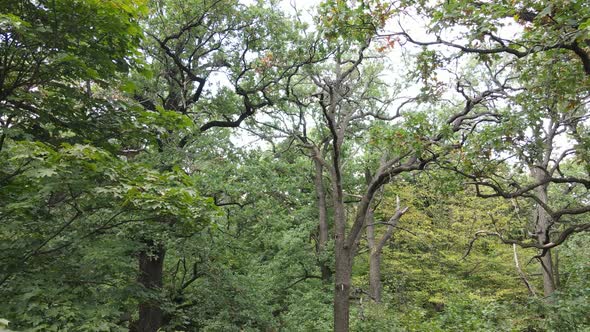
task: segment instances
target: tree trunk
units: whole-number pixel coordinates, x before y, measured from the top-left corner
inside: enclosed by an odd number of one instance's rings
[[[551,218],[541,205],[537,204],[534,213],[534,219],[536,226],[536,233],[539,244],[545,244],[550,242],[550,236]],[[546,250],[545,254],[540,259],[543,280],[544,296],[547,297],[552,295],[556,289],[551,256],[551,250]],[[535,188],[535,193],[540,200],[547,205],[548,200],[547,185],[543,185]],[[545,175],[543,171],[537,168],[533,168],[533,175],[536,180],[541,181]]]
[[[554,277],[556,289],[560,289],[561,285],[561,276],[559,270],[559,250],[556,246],[553,250],[554,263],[553,268],[554,266]]]
[[[349,332],[349,300],[351,284],[351,262],[350,251],[343,247],[337,245],[335,255],[336,259],[335,274],[334,310],[334,332]]]
[[[372,300],[376,302],[381,302],[381,283],[380,274],[381,252],[376,250],[375,238],[375,234],[374,227],[375,229],[373,214],[374,216],[374,212],[371,208],[367,214],[367,225],[366,227],[367,239],[369,250],[369,294]]]
[[[162,288],[163,282],[163,270],[165,254],[165,248],[161,245],[155,245],[153,241],[146,241],[147,248],[139,253],[139,267],[140,273],[138,279],[139,283],[149,291],[157,292]],[[139,319],[131,323],[130,332],[155,332],[161,327],[163,319],[163,311],[157,301],[147,300],[139,304]]]
[[[320,257],[319,265],[321,272],[322,280],[329,281],[332,273],[327,262],[323,259],[329,236],[329,230],[327,218],[327,212],[326,195],[323,182],[323,167],[320,160],[316,157],[314,158],[315,172],[314,183],[318,202],[319,222],[319,238],[317,252]]]
[[[552,295],[556,289],[555,287],[553,270],[551,261],[551,251],[547,250],[546,254],[542,258],[541,256],[541,261],[543,278],[544,296],[547,297]]]
[[[334,332],[348,332],[349,328],[349,297],[351,285],[352,263],[352,248],[347,245],[346,230],[346,212],[343,200],[342,184],[338,175],[339,170],[336,158],[334,170],[332,178],[336,180],[333,181],[334,195],[334,223],[335,271],[334,314]]]
[[[399,197],[397,197],[397,206],[396,211],[386,224],[387,224],[387,230],[380,239],[376,243],[375,236],[375,232],[374,209],[370,208],[368,209],[366,217],[366,225],[369,250],[369,262],[370,266],[369,271],[370,295],[375,302],[381,302],[382,286],[380,269],[381,257],[384,246],[391,238],[399,220],[408,209],[408,207],[402,208],[401,209]]]
[[[382,288],[381,279],[380,269],[381,257],[381,252],[377,252],[370,251],[370,269],[369,273],[370,293],[371,298],[376,302],[379,303],[381,302],[381,292]]]

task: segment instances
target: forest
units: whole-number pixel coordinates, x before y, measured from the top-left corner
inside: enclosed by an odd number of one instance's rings
[[[583,0],[24,0],[0,0],[0,331],[220,331],[427,331],[590,331],[590,2]]]

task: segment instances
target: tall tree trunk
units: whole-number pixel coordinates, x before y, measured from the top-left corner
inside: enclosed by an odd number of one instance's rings
[[[335,256],[336,260],[335,267],[335,281],[334,304],[334,332],[349,332],[349,302],[351,283],[351,263],[350,250],[336,244],[336,249]]]
[[[551,260],[552,262],[551,255],[551,251],[547,250],[546,254],[541,258],[542,272],[543,278],[544,296],[547,297],[552,295],[556,290],[555,286],[553,270]]]
[[[165,253],[164,247],[160,244],[155,244],[151,240],[146,242],[146,248],[139,253],[139,269],[140,273],[138,277],[139,283],[148,290],[156,292],[162,288],[163,282],[163,272]],[[130,332],[156,332],[162,326],[163,316],[163,311],[159,303],[152,300],[148,300],[139,304],[139,319],[131,323]]]
[[[408,209],[408,207],[401,208],[399,197],[397,197],[397,206],[396,211],[386,224],[388,229],[378,241],[375,240],[375,234],[374,209],[370,208],[368,209],[366,219],[366,225],[369,250],[369,272],[370,294],[371,298],[376,302],[381,302],[382,288],[380,268],[382,251],[385,245],[391,238],[399,220]]]
[[[369,250],[369,294],[372,299],[376,302],[381,302],[381,283],[380,274],[381,252],[376,250],[374,224],[374,213],[373,209],[370,209],[367,214],[367,225],[366,227],[367,239]]]
[[[326,195],[323,180],[323,167],[319,157],[314,157],[315,172],[314,183],[318,202],[319,222],[319,238],[317,251],[320,257],[320,262],[319,263],[321,272],[322,280],[329,281],[332,273],[328,264],[322,257],[325,257],[325,252],[329,236],[329,228],[327,218],[327,212]],[[315,152],[319,154],[319,151]]]
[[[559,270],[559,250],[556,246],[553,250],[554,266],[553,264],[554,270],[554,277],[555,285],[556,289],[560,289],[561,285],[561,276]]]
[[[337,149],[335,149],[334,158],[334,167],[332,171],[332,183],[334,191],[333,197],[334,207],[335,267],[335,277],[334,281],[335,285],[334,300],[334,332],[348,332],[349,328],[349,298],[351,285],[352,263],[352,248],[347,244],[346,229],[346,212],[343,199],[342,181],[341,181]]]
[[[382,288],[380,268],[381,258],[381,252],[373,252],[373,250],[370,254],[370,269],[369,273],[370,293],[371,298],[376,302],[379,303],[381,302],[381,294]]]
[[[550,236],[551,218],[541,204],[537,204],[534,213],[534,219],[536,226],[536,233],[539,244],[545,244],[550,242]],[[540,259],[543,280],[544,296],[547,297],[553,294],[556,289],[551,254],[551,250],[547,250]],[[535,188],[535,193],[540,200],[547,205],[548,200],[547,185],[543,185]],[[533,168],[533,176],[538,181],[542,181],[545,175],[542,169]]]

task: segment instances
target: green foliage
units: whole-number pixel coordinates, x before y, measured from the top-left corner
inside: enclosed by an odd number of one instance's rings
[[[381,265],[384,294],[383,304],[369,306],[368,312],[387,317],[374,321],[358,314],[353,315],[359,330],[363,330],[444,331],[451,329],[461,331],[492,331],[497,330],[506,331],[523,330],[527,328],[548,328],[547,324],[536,324],[540,318],[528,301],[526,288],[519,278],[515,268],[511,247],[502,244],[494,238],[480,238],[474,243],[469,256],[463,257],[476,230],[505,227],[517,223],[516,212],[510,204],[500,199],[494,201],[474,198],[472,192],[461,190],[460,179],[445,177],[445,171],[438,170],[416,177],[410,177],[389,187],[375,215],[375,222],[388,220],[395,208],[395,196],[399,196],[402,206],[408,206],[409,210],[402,218],[389,246],[385,248]],[[360,287],[366,287],[367,257],[363,254],[357,259],[354,283]],[[521,261],[533,255],[534,251],[520,250]],[[362,313],[367,305],[359,303],[355,310]],[[538,271],[530,266],[525,270],[531,274]],[[515,313],[514,306],[522,307],[519,313]],[[521,226],[513,225],[516,230]]]
[[[132,255],[140,246],[132,239],[140,240],[145,233],[158,232],[162,241],[177,233],[189,233],[202,228],[210,219],[214,210],[210,199],[204,199],[195,191],[192,179],[178,169],[172,172],[158,173],[141,164],[128,164],[104,151],[87,145],[65,145],[57,150],[41,143],[7,141],[2,152],[2,186],[0,196],[4,203],[0,212],[4,224],[0,233],[3,266],[0,270],[0,289],[5,297],[14,299],[0,306],[16,328],[33,327],[38,330],[58,330],[76,328],[89,331],[118,329],[116,324],[140,292],[135,283]],[[172,231],[151,222],[160,215],[174,217],[177,225]]]
[[[306,287],[306,289],[292,291],[287,298],[289,304],[288,311],[282,317],[285,330],[325,331],[332,329],[333,316],[332,305],[332,298],[329,290],[325,287],[319,286],[320,282],[315,282],[310,284],[313,288]]]
[[[379,28],[382,28],[393,13],[390,5],[379,0],[360,1],[332,0],[322,1],[319,6],[318,11],[318,22],[324,34],[329,40],[344,39],[351,39],[362,43],[372,36]]]
[[[332,268],[332,238],[323,252],[317,253],[318,209],[308,144],[317,144],[329,164],[332,145],[320,123],[324,114],[312,103],[328,94],[313,81],[322,81],[359,110],[343,133],[348,137],[342,148],[344,188],[350,222],[358,194],[366,187],[365,170],[374,170],[382,157],[414,155],[418,158],[438,157],[422,171],[398,175],[374,200],[376,222],[385,222],[396,212],[396,197],[407,210],[382,254],[383,302],[374,304],[368,297],[368,263],[364,237],[353,270],[351,328],[356,331],[590,331],[588,235],[575,234],[553,251],[559,271],[559,290],[549,299],[530,296],[515,267],[513,250],[494,237],[472,238],[478,230],[494,231],[512,240],[527,241],[534,202],[523,199],[481,199],[461,175],[470,175],[469,181],[486,179],[509,191],[532,183],[526,167],[540,161],[547,138],[543,125],[553,120],[574,148],[558,167],[555,176],[578,178],[580,182],[550,184],[548,191],[555,209],[587,205],[590,143],[587,122],[589,77],[581,64],[590,36],[589,7],[582,1],[404,1],[398,2],[328,0],[319,5],[314,28],[281,12],[274,1],[246,4],[240,1],[27,0],[0,2],[0,326],[0,331],[124,331],[138,318],[138,304],[155,303],[163,310],[163,331],[328,331],[333,329],[333,282],[321,279],[320,262]],[[385,60],[366,50],[364,62],[334,89],[327,78],[340,60],[341,71],[350,67],[351,59],[393,15],[422,14],[437,39],[451,32],[470,48],[505,46],[520,56],[513,58],[496,51],[465,58],[465,69],[455,71],[459,102],[448,90],[442,74],[454,57],[436,48],[422,47],[404,78],[421,84],[413,109],[388,122],[385,107],[397,92],[386,86]],[[478,126],[456,132],[449,115],[465,110],[465,98],[473,98],[483,89],[495,88],[502,79],[511,84],[478,102],[470,115],[490,113]],[[142,254],[156,255],[156,247],[166,248],[161,288],[139,283],[137,258]],[[261,143],[238,149],[229,130],[203,128],[212,121],[231,127],[239,123],[272,143],[272,150]],[[540,289],[539,266],[525,263],[538,251],[518,248],[522,268],[538,294]],[[509,22],[523,30],[512,41],[492,39]],[[586,214],[575,214],[554,225],[552,232],[589,221]],[[329,221],[332,214],[333,188],[326,188]],[[411,91],[411,82],[395,88]],[[335,119],[346,113],[342,107],[334,113]]]
[[[366,303],[359,303],[351,315],[353,320],[352,319],[351,331],[368,331],[372,332],[385,331],[402,331],[407,329],[400,323],[399,311],[394,309],[390,304],[376,304],[372,302]]]
[[[120,131],[120,124],[126,120],[122,113],[114,118],[112,110],[122,106],[119,98],[94,96],[93,92],[117,83],[119,74],[126,73],[137,64],[137,47],[142,34],[138,24],[138,16],[146,11],[142,1],[57,1],[3,1],[0,8],[1,39],[3,56],[0,64],[4,70],[0,87],[0,99],[2,103],[2,134],[20,140],[33,138],[57,144],[63,141],[85,143],[89,141],[105,146],[109,138],[115,136],[114,131]]]

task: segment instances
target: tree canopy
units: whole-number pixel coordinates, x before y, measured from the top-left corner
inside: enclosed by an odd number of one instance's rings
[[[590,7],[585,1],[326,0],[308,8],[284,1],[190,0],[22,0],[0,2],[0,299],[0,330],[37,331],[584,331],[590,328],[589,202],[590,176]]]

